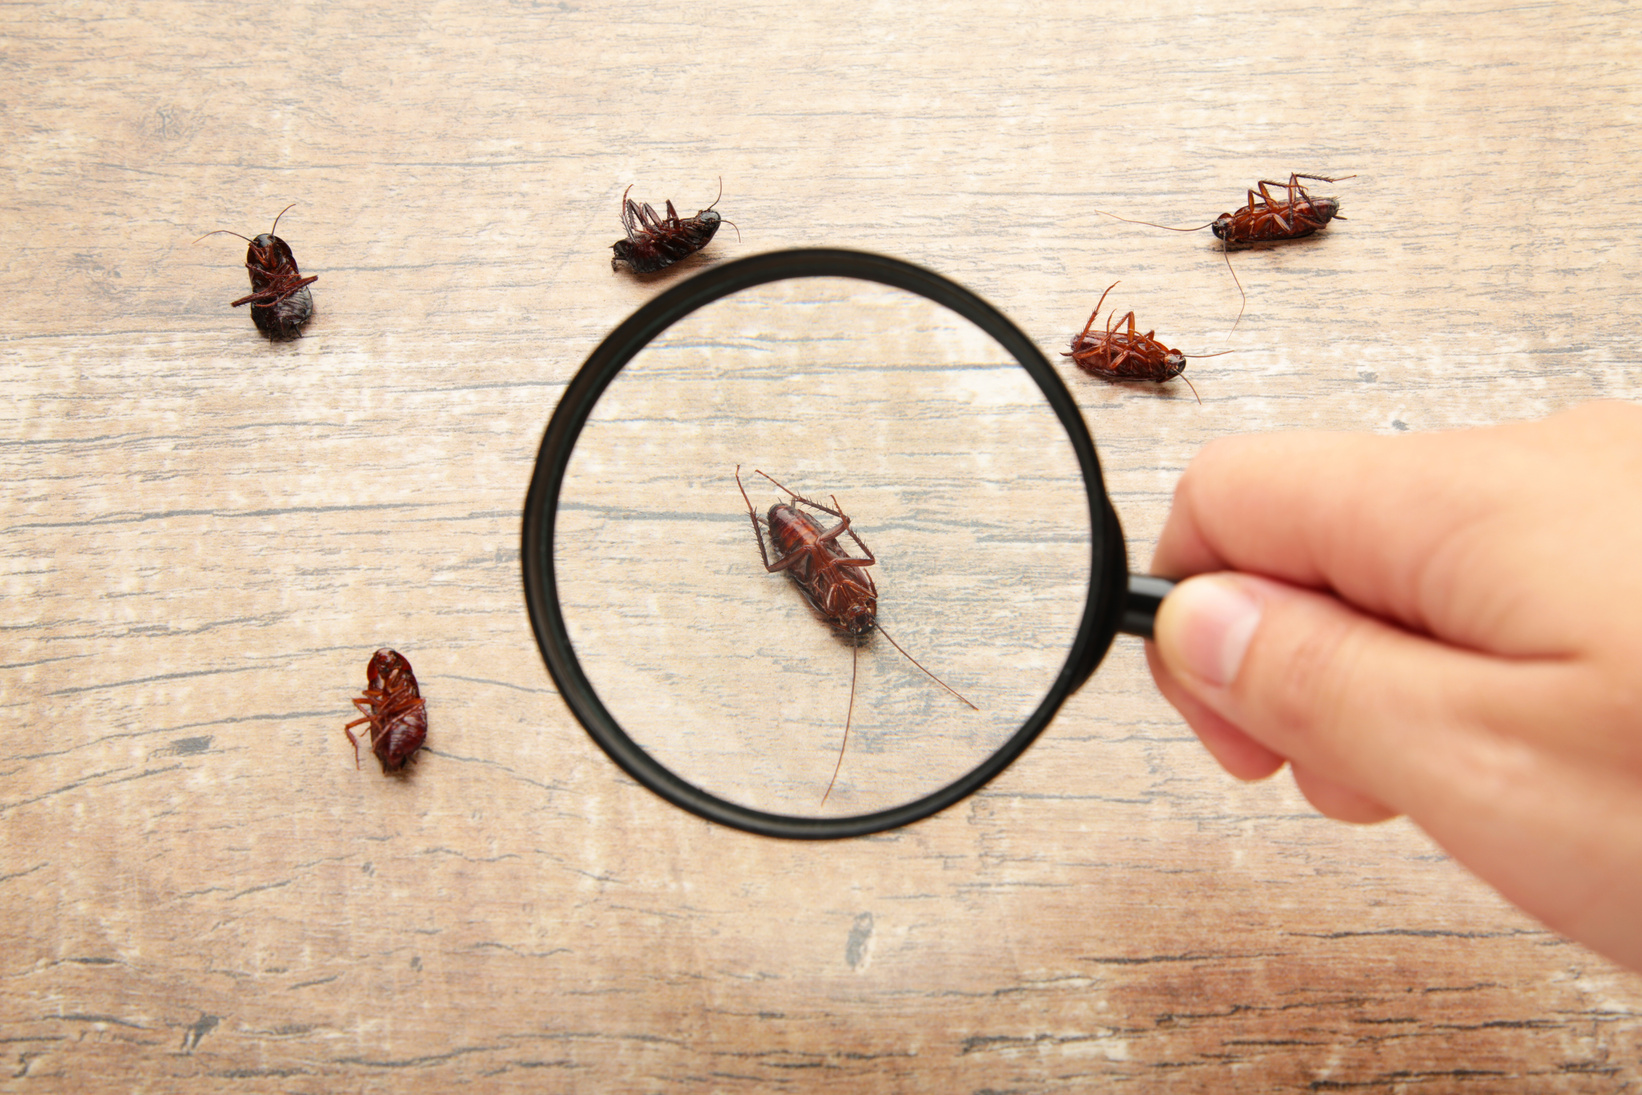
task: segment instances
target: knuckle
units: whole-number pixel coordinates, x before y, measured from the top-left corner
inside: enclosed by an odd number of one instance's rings
[[[1310,737],[1338,729],[1350,721],[1354,707],[1364,701],[1356,685],[1367,639],[1363,623],[1314,609],[1300,609],[1305,619],[1266,619],[1255,636],[1249,653],[1254,674],[1241,674],[1237,687],[1251,689],[1244,698],[1264,709],[1260,717],[1286,738]]]

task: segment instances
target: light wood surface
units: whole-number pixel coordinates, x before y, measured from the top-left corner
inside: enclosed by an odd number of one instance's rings
[[[1237,352],[1190,363],[1201,406],[1180,385],[1115,387],[1065,372],[1096,439],[1136,566],[1144,566],[1182,467],[1213,436],[1264,429],[1425,430],[1530,418],[1595,397],[1640,398],[1642,25],[1628,5],[1424,6],[969,5],[927,14],[889,6],[358,3],[242,9],[172,4],[13,6],[0,15],[5,183],[0,203],[0,528],[5,539],[0,672],[0,1091],[569,1091],[1635,1091],[1642,1086],[1642,982],[1518,913],[1404,822],[1354,829],[1316,817],[1285,778],[1244,786],[1222,774],[1151,685],[1137,641],[1124,638],[1038,743],[993,786],[939,818],[869,840],[798,846],[713,827],[662,803],[619,773],[567,713],[536,651],[520,592],[520,513],[541,433],[565,383],[606,333],[662,287],[718,261],[786,246],[856,246],[924,263],[988,297],[1057,360],[1100,296],[1188,353]],[[835,493],[878,555],[886,627],[988,714],[970,717],[878,641],[867,648],[836,810],[897,789],[922,758],[1016,710],[1084,577],[1021,540],[1064,531],[1050,452],[987,452],[953,382],[860,381],[790,362],[715,396],[699,375],[624,385],[579,480],[572,615],[633,706],[718,711],[746,738],[680,747],[714,774],[757,757],[737,785],[811,811],[837,754],[850,662],[782,578],[763,574],[731,468],[759,467],[812,497]],[[1247,310],[1209,233],[1169,234],[1098,214],[1200,225],[1290,170],[1332,176],[1346,219],[1305,243],[1233,254]],[[342,730],[373,649],[405,652],[429,701],[429,744],[408,779],[355,768]],[[228,301],[246,293],[242,243],[213,229],[256,235],[291,201],[279,230],[314,283],[315,317],[300,342],[270,346]],[[610,271],[621,193],[693,213],[714,199],[728,226],[702,256],[648,281]],[[862,329],[898,352],[930,346],[874,320]]]

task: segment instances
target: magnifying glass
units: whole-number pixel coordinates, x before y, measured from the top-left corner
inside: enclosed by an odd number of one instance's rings
[[[981,788],[1020,756],[1094,670],[1119,631],[1147,638],[1168,580],[1129,574],[1121,528],[1106,494],[1093,441],[1069,392],[1041,353],[1000,311],[948,278],[896,259],[849,250],[803,249],[759,255],[717,266],[662,292],[614,330],[574,376],[548,424],[526,502],[522,548],[526,599],[539,647],[565,702],[600,747],[630,776],[670,802],[709,820],[763,835],[799,839],[845,838],[895,828],[939,812]]]

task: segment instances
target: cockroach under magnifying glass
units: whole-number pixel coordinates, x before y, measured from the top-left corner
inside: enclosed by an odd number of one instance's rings
[[[982,788],[1021,755],[1090,676],[1119,632],[1148,638],[1168,580],[1129,574],[1126,550],[1087,426],[1066,387],[1039,349],[993,306],[951,280],[900,260],[855,251],[807,249],[754,256],[712,268],[661,293],[614,330],[574,376],[549,421],[526,502],[522,549],[526,597],[538,645],[567,705],[612,761],[654,793],[704,818],[758,834],[795,839],[845,838],[891,829],[932,815]]]

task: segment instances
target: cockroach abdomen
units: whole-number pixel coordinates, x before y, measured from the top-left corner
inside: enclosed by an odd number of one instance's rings
[[[289,341],[300,337],[302,327],[308,323],[313,313],[313,304],[311,292],[306,286],[270,305],[251,305],[251,317],[258,330],[272,341]]]

